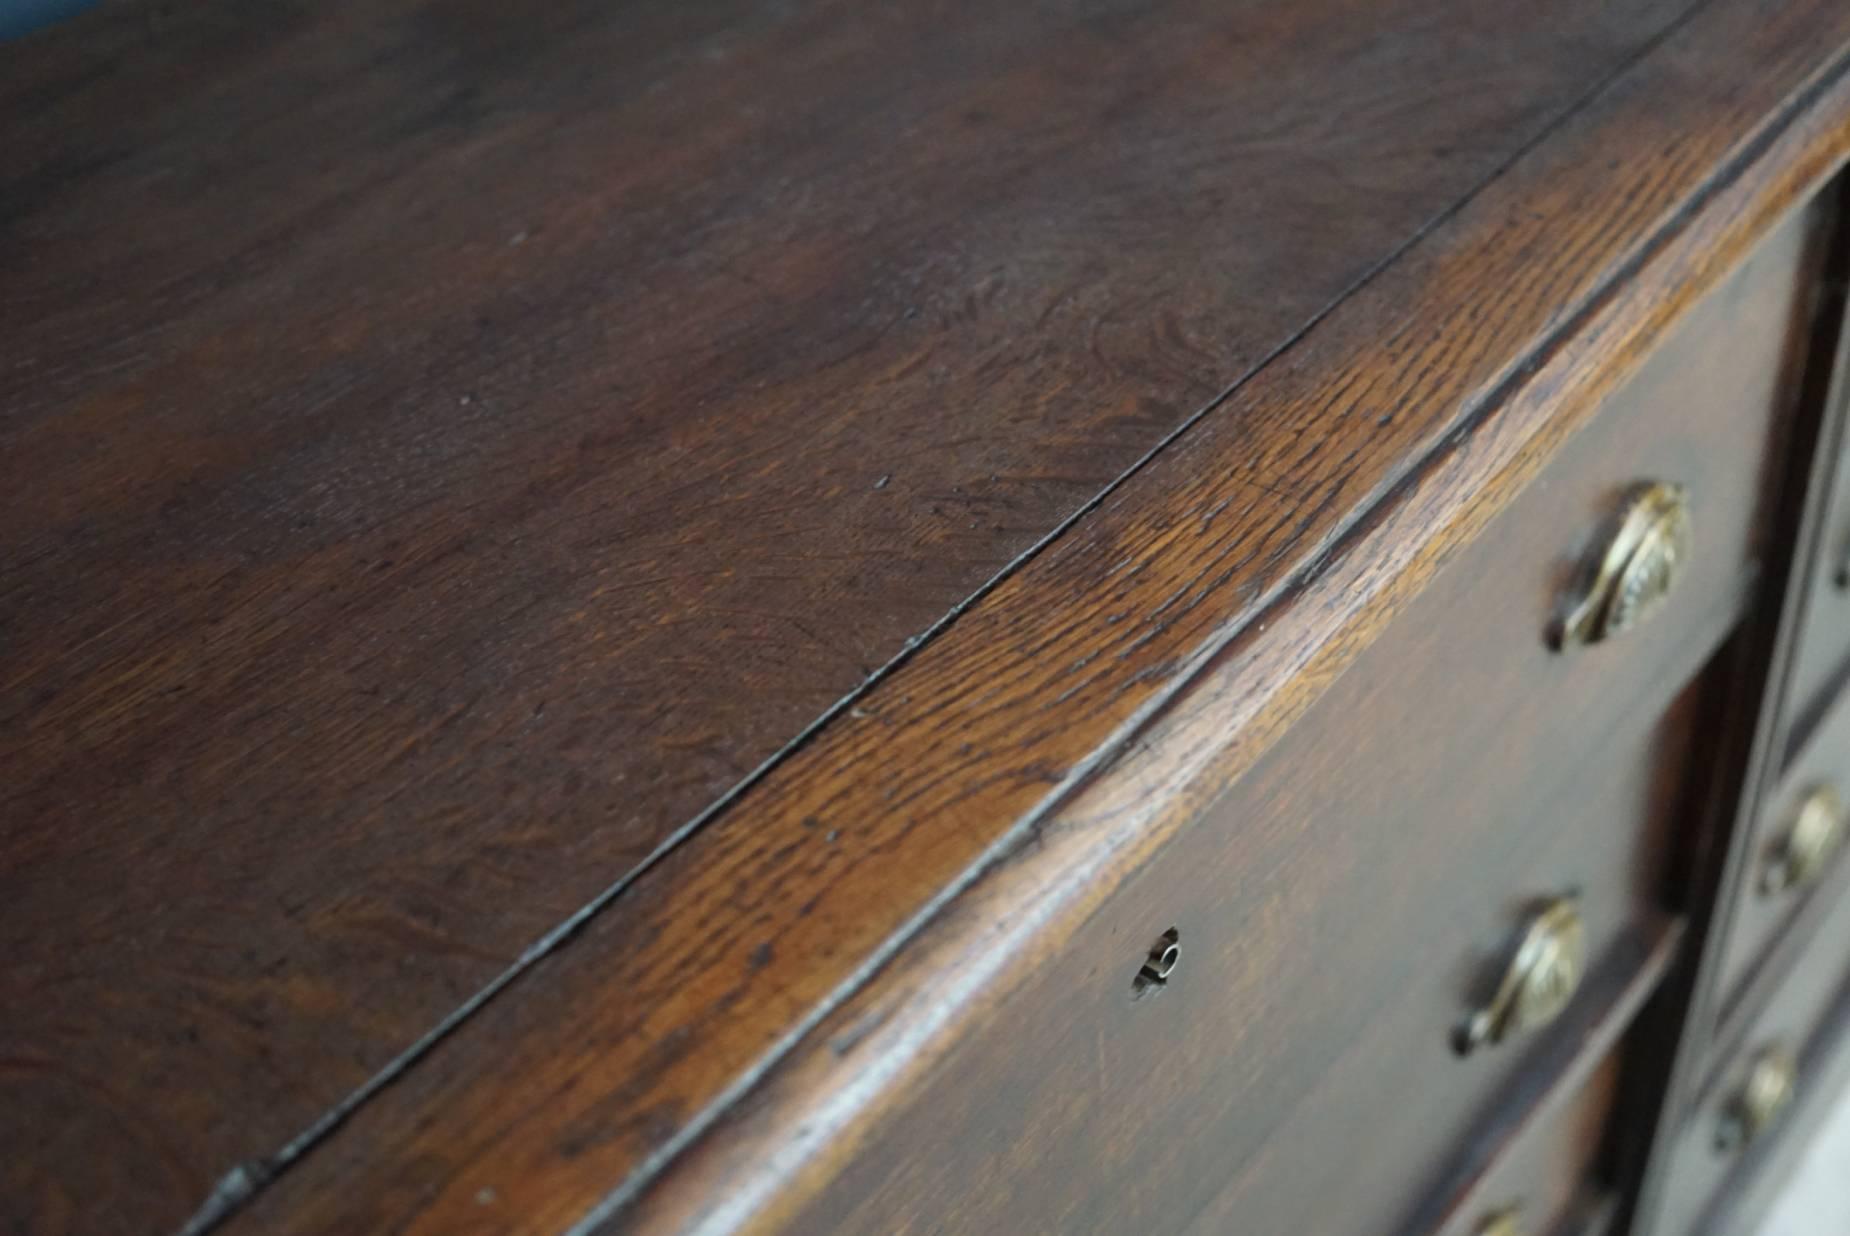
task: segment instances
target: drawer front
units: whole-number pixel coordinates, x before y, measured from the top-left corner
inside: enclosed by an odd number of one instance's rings
[[[1831,416],[1835,434],[1834,466],[1825,480],[1829,493],[1817,541],[1816,558],[1808,571],[1787,694],[1787,711],[1793,722],[1789,737],[1795,744],[1802,743],[1850,674],[1850,435],[1845,434],[1846,401],[1850,401],[1850,375],[1842,375],[1833,383]]]
[[[1473,1130],[1457,1159],[1448,1185],[1434,1192],[1423,1211],[1403,1229],[1405,1236],[1562,1236],[1599,1231],[1612,1216],[1621,1198],[1611,1187],[1605,1156],[1624,1054],[1619,1044],[1673,959],[1683,934],[1679,925],[1617,948],[1595,973],[1588,976],[1583,997],[1562,1018],[1551,1042],[1539,1049],[1517,1085],[1504,1094],[1489,1119]]]
[[[1700,687],[1679,696],[1658,724],[1607,737],[1607,765],[1583,762],[1576,773],[1538,792],[1553,808],[1542,814],[1477,817],[1483,833],[1447,837],[1470,866],[1458,884],[1435,888],[1414,871],[1383,872],[1367,892],[1330,889],[1311,873],[1243,914],[1201,915],[1206,934],[1233,942],[1233,957],[1210,957],[1204,982],[1239,984],[1249,963],[1237,954],[1257,915],[1292,916],[1286,930],[1316,938],[1354,969],[1314,976],[1288,958],[1269,960],[1267,980],[1284,994],[1276,1014],[1230,1038],[1228,1068],[1264,1068],[1269,1075],[1212,1112],[1212,1137],[1228,1138],[1233,1149],[1222,1194],[1185,1230],[1203,1236],[1253,1226],[1252,1230],[1355,1234],[1424,1230],[1431,1197],[1445,1190],[1479,1131],[1546,1060],[1577,1047],[1576,1026],[1607,1016],[1611,993],[1638,986],[1659,923],[1650,902],[1669,836],[1679,818],[1684,773],[1702,712]],[[1485,1004],[1536,895],[1577,888],[1586,945],[1587,979],[1561,1020],[1461,1058],[1452,1041],[1462,1017]],[[1387,833],[1401,832],[1425,856],[1433,834],[1396,815],[1375,821]],[[1314,915],[1290,912],[1298,897],[1343,898],[1357,899]],[[1383,1137],[1386,1130],[1419,1130],[1419,1136]],[[1241,1015],[1231,1001],[1221,1015]]]
[[[1850,992],[1850,896],[1837,893],[1836,902],[1807,949],[1764,1006],[1729,1041],[1679,1129],[1659,1220],[1650,1228],[1655,1236],[1679,1236],[1708,1229],[1711,1209],[1735,1194],[1779,1147],[1787,1111],[1806,1100],[1816,1061],[1832,1047],[1830,1028],[1842,1025],[1841,1009]],[[1790,1065],[1787,1101],[1778,1104],[1779,1090],[1769,1082]]]
[[[1748,846],[1748,866],[1731,904],[1718,985],[1717,1011],[1724,1025],[1739,1016],[1738,1007],[1757,967],[1817,896],[1842,882],[1846,841],[1850,841],[1850,694],[1838,700],[1758,808]]]
[[[891,1111],[787,1230],[860,1232],[955,1231],[1376,1233],[1406,1222],[1446,1178],[1459,1147],[1555,1027],[1460,1058],[1453,1037],[1468,1013],[1488,996],[1537,902],[1576,889],[1590,968],[1652,929],[1704,699],[1699,671],[1742,613],[1753,575],[1763,480],[1786,402],[1789,329],[1801,324],[1806,228],[1795,220],[1688,317],[1605,410],[1465,549],[1243,779],[1128,881],[1059,951],[1022,980],[995,1016],[941,1058],[913,1098]],[[1554,652],[1545,635],[1619,496],[1649,477],[1684,485],[1695,508],[1696,542],[1668,603],[1638,629],[1591,647]],[[1176,932],[1176,971],[1158,984],[1142,972]]]
[[[1531,1121],[1436,1230],[1435,1236],[1549,1236],[1570,1233],[1603,1190],[1599,1160],[1618,1095],[1620,1059],[1616,1050],[1605,1055],[1588,1076],[1547,1095]]]
[[[1842,474],[1843,460],[1839,461],[1818,544],[1818,557],[1809,580],[1796,644],[1789,696],[1791,713],[1798,722],[1796,738],[1801,736],[1850,666],[1850,485]]]
[[[1576,887],[1591,971],[1584,997],[1627,985],[1631,974],[1593,982],[1642,952],[1657,923],[1652,903],[1702,716],[1705,679],[1678,694],[1659,718],[1628,718],[1595,739],[1605,763],[1587,759],[1522,788],[1549,809],[1516,815],[1484,762],[1461,766],[1448,794],[1440,768],[1420,801],[1400,810],[1373,796],[1403,794],[1420,763],[1416,748],[1386,752],[1381,741],[1311,753],[1288,736],[1196,836],[1157,859],[999,1012],[992,1028],[953,1049],[910,1107],[852,1160],[790,1232],[1291,1233],[1368,1236],[1407,1230],[1453,1177],[1461,1149],[1537,1059],[1562,1049],[1556,1035],[1596,1013],[1578,999],[1555,1025],[1460,1058],[1452,1039],[1463,1018],[1482,1001],[1536,896]],[[1144,951],[1173,927],[1180,956],[1162,987],[1136,994]],[[1351,757],[1370,767],[1391,754],[1401,757],[1401,776],[1338,778]]]

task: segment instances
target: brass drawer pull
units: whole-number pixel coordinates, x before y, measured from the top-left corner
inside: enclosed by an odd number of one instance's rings
[[[1764,1049],[1756,1056],[1741,1087],[1728,1105],[1717,1133],[1717,1147],[1725,1152],[1737,1150],[1752,1142],[1777,1120],[1790,1104],[1794,1096],[1797,1082],[1797,1062],[1792,1052],[1780,1045]]]
[[[1801,803],[1791,825],[1768,860],[1761,879],[1762,891],[1769,895],[1807,886],[1815,882],[1842,845],[1846,829],[1844,805],[1831,786],[1820,786],[1811,790]]]
[[[1596,558],[1590,561],[1573,599],[1554,633],[1556,646],[1563,649],[1597,643],[1638,626],[1659,609],[1673,587],[1690,553],[1691,527],[1687,492],[1682,486],[1653,481],[1635,488]]]
[[[1472,1014],[1458,1029],[1454,1044],[1460,1055],[1467,1055],[1482,1046],[1498,1044],[1515,1035],[1544,1025],[1556,1018],[1569,1004],[1582,978],[1585,942],[1583,923],[1573,897],[1559,897],[1547,903],[1532,917],[1504,971],[1496,993],[1484,1008]]]
[[[1525,1236],[1525,1231],[1521,1224],[1519,1207],[1508,1207],[1487,1217],[1477,1231],[1477,1236]]]

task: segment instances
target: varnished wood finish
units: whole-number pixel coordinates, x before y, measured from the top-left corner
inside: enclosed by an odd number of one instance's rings
[[[616,902],[263,1194],[246,1217],[255,1225],[338,1230],[364,1217],[424,1231],[470,1222],[724,1228],[785,1218],[857,1148],[870,1123],[1017,983],[1029,981],[1123,876],[1257,758],[1398,608],[1545,463],[1673,324],[1842,159],[1846,105],[1841,56],[1850,16],[1832,5],[1715,2],[1701,10],[1563,131],[1497,180],[1130,481],[1111,501],[995,591]],[[1085,788],[1104,752],[1120,761],[1112,778]],[[1162,707],[1201,668],[1188,709]],[[1335,438],[1304,434],[1307,423],[1346,429]]]
[[[1826,0],[1254,5],[568,5],[529,15],[459,0],[381,6],[120,8],[1,52],[0,332],[20,361],[0,370],[0,711],[7,902],[0,1124],[5,1220],[27,1230],[506,1231],[930,1225],[934,1206],[1007,1216],[1009,1174],[983,1161],[920,1201],[890,1188],[906,1113],[980,1102],[990,1136],[1022,1095],[1061,1095],[1015,1146],[1051,1187],[1005,1225],[1215,1222],[1225,1202],[1346,1232],[1440,1178],[1455,1146],[1395,1146],[1348,1197],[1319,1197],[1285,1160],[1429,1077],[1427,1021],[1507,937],[1518,870],[1565,870],[1591,844],[1601,957],[1644,939],[1700,687],[1662,713],[1747,603],[1759,503],[1811,261],[1795,222],[1751,328],[1688,367],[1751,409],[1655,436],[1724,483],[1694,604],[1629,672],[1550,686],[1612,743],[1583,784],[1545,763],[1522,785],[1489,775],[1445,787],[1402,757],[1386,799],[1532,817],[1544,792],[1584,807],[1558,835],[1407,811],[1434,869],[1396,873],[1386,919],[1280,901],[1263,878],[1332,851],[1327,889],[1384,864],[1387,841],[1289,815],[1318,768],[1351,773],[1322,721],[1355,694],[1357,725],[1393,713],[1370,683],[1428,691],[1439,598],[1521,628],[1510,684],[1535,681],[1541,623],[1576,551],[1518,519],[1548,467],[1625,432],[1603,409],[1650,365],[1850,150],[1850,12]],[[1138,954],[1179,905],[1222,944],[1189,966],[1225,982],[1128,1000]],[[1523,1056],[1504,1054],[1418,1096],[1444,1139],[1481,1125]],[[1275,1139],[1227,1138],[1155,1145],[1133,1135],[1153,1084],[1203,1140],[1222,1136],[1229,1104],[1276,1098]],[[1524,542],[1559,553],[1487,606],[1460,585],[1476,555]],[[1451,936],[1454,916],[1483,954],[1388,988],[1383,948]],[[1279,1068],[1244,1075],[1188,1010],[1241,999],[1228,1016]],[[1099,993],[1116,1033],[1049,1056]],[[1316,1026],[1261,1011],[1304,975]],[[1506,731],[1555,745],[1565,717],[1538,708]],[[1055,1181],[1064,1112],[1074,1155],[1097,1179]],[[1600,505],[1571,485],[1557,494],[1578,533]],[[1171,1018],[1173,1057],[1144,1058],[1151,1017]],[[1422,730],[1358,729],[1386,760]],[[1328,975],[1283,945],[1325,934]],[[1492,717],[1446,740],[1495,751]],[[983,1149],[966,1141],[918,1167],[921,1178]]]
[[[304,1133],[733,788],[1543,135],[1673,22],[1686,0],[1470,7],[1424,0],[1354,5],[954,6],[563,5],[534,13],[463,1],[275,9],[125,6],[4,50],[0,476],[7,867],[6,1075],[0,1155],[30,1223],[179,1222],[236,1163],[260,1175]],[[1411,417],[1376,432],[1375,462],[1281,521],[1268,554],[1287,565],[1449,417]],[[1257,485],[1285,476],[1278,428],[1251,423]],[[639,1146],[680,1121],[652,1101]],[[971,788],[1020,776],[968,767]]]

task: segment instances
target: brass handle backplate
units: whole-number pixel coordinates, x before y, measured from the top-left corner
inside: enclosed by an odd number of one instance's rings
[[[1806,886],[1816,881],[1843,843],[1846,830],[1845,809],[1839,796],[1831,786],[1820,786],[1811,790],[1802,801],[1788,829],[1769,858],[1762,875],[1762,891],[1770,895]]]
[[[1775,1122],[1791,1103],[1797,1086],[1797,1061],[1791,1051],[1781,1046],[1773,1046],[1763,1050],[1755,1057],[1741,1086],[1730,1101],[1724,1113],[1717,1137],[1718,1147],[1725,1151],[1736,1150],[1750,1143]]]
[[[1578,586],[1553,634],[1556,646],[1563,649],[1597,643],[1637,627],[1659,609],[1679,577],[1690,552],[1691,526],[1687,491],[1681,486],[1653,481],[1634,488],[1599,551],[1584,570]]]
[[[1454,1042],[1459,1054],[1469,1054],[1482,1046],[1498,1044],[1517,1034],[1549,1023],[1567,1007],[1580,983],[1584,964],[1585,932],[1574,898],[1561,896],[1546,903],[1531,917],[1490,1001],[1460,1024]]]

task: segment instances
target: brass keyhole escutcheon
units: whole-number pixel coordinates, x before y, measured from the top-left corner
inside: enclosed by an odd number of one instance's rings
[[[1582,979],[1586,933],[1574,897],[1558,897],[1542,905],[1528,922],[1490,1001],[1459,1025],[1453,1043],[1460,1055],[1468,1055],[1482,1046],[1499,1044],[1514,1036],[1551,1022],[1568,1006]]]
[[[1133,982],[1133,997],[1138,998],[1160,989],[1167,984],[1179,961],[1179,932],[1173,926],[1160,935],[1147,954]]]
[[[1598,643],[1637,627],[1659,610],[1683,571],[1691,550],[1691,526],[1688,495],[1683,486],[1651,481],[1633,489],[1595,556],[1590,560],[1552,636],[1556,648],[1564,649]]]
[[[1769,858],[1762,874],[1761,887],[1764,894],[1773,895],[1813,884],[1842,846],[1846,831],[1845,806],[1835,790],[1828,785],[1813,788],[1802,801],[1788,829]]]
[[[1727,1152],[1741,1149],[1754,1140],[1776,1121],[1790,1105],[1797,1086],[1797,1059],[1789,1049],[1776,1045],[1765,1049],[1756,1055],[1740,1088],[1728,1104],[1717,1132],[1717,1148]]]

